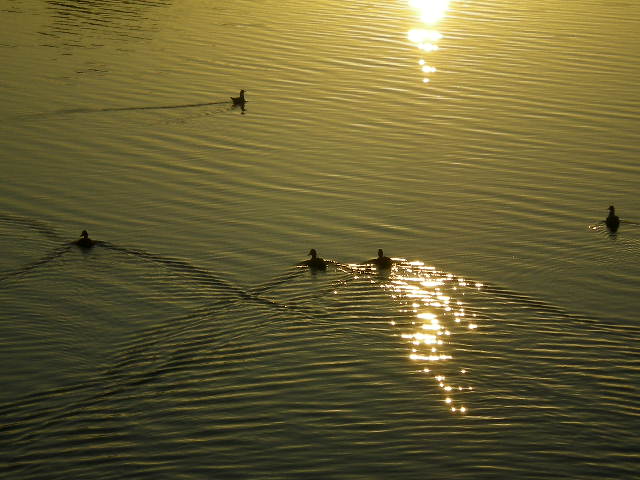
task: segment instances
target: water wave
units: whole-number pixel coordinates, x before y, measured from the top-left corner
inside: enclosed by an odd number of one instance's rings
[[[380,451],[380,469],[403,453],[416,438],[427,440],[445,417],[484,424],[498,438],[517,438],[518,426],[536,416],[542,425],[561,423],[569,437],[576,433],[571,414],[558,406],[565,404],[577,407],[576,397],[589,396],[592,406],[579,413],[583,417],[601,416],[612,402],[628,401],[624,415],[635,415],[634,389],[627,383],[628,375],[607,374],[608,364],[593,356],[606,345],[611,361],[621,370],[638,367],[627,355],[629,326],[614,327],[566,311],[539,298],[471,280],[418,262],[398,258],[390,271],[379,271],[367,265],[335,263],[326,273],[316,274],[294,266],[266,281],[245,288],[222,275],[184,260],[102,242],[81,256],[70,255],[74,247],[68,244],[2,278],[0,291],[10,295],[14,288],[32,285],[37,289],[42,281],[65,282],[62,272],[79,272],[76,264],[89,261],[92,268],[82,270],[100,285],[119,283],[133,295],[122,303],[145,305],[151,317],[146,325],[135,326],[133,313],[130,328],[108,348],[108,355],[86,375],[68,374],[57,387],[44,388],[0,404],[1,430],[10,467],[4,472],[20,478],[56,478],[45,470],[45,458],[65,458],[57,474],[89,471],[103,478],[115,478],[113,471],[135,476],[174,475],[183,465],[171,452],[196,463],[204,461],[210,474],[223,476],[231,469],[263,472],[274,469],[293,474],[307,467],[319,474],[331,472],[329,464],[313,463],[296,442],[321,450],[335,461],[343,441],[358,453],[358,441]],[[92,291],[87,310],[116,322],[116,298],[100,299],[102,286]],[[61,235],[40,222],[4,216],[2,221],[56,238]],[[289,451],[290,465],[274,465],[273,448],[277,456]],[[203,447],[220,460],[213,465],[200,457]],[[144,438],[155,438],[154,454],[147,451]],[[53,300],[51,316],[61,314]],[[581,381],[586,378],[599,379],[595,385]],[[259,454],[267,447],[272,455]]]

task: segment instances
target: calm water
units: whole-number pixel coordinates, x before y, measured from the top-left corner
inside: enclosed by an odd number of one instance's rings
[[[128,478],[171,479],[637,479],[640,418],[639,358],[640,148],[640,3],[585,0],[411,1],[155,1],[5,0],[0,3],[1,112],[0,281],[0,473],[10,479]],[[296,267],[311,247],[336,263],[323,273]],[[399,260],[390,273],[359,266],[380,248]],[[600,222],[613,203],[624,222],[616,235],[609,234]],[[85,227],[101,243],[86,251],[69,244]],[[248,90],[245,111],[230,105],[240,88]]]

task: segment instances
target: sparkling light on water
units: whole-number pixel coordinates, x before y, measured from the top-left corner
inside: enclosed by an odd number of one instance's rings
[[[466,414],[469,408],[462,403],[465,395],[474,389],[467,384],[468,369],[460,366],[448,365],[456,361],[452,338],[458,335],[468,335],[477,329],[478,325],[475,320],[476,314],[467,314],[462,298],[468,289],[479,290],[482,284],[469,282],[452,274],[440,272],[419,262],[406,262],[400,261],[394,266],[393,273],[385,287],[391,290],[391,296],[402,304],[401,311],[410,314],[412,318],[404,325],[394,321],[393,325],[401,329],[400,336],[409,346],[409,357],[412,361],[421,363],[420,372],[430,375],[443,394],[443,400],[450,412],[458,414]],[[464,319],[468,316],[474,318],[473,322]]]
[[[432,25],[440,21],[445,15],[449,6],[449,0],[409,0],[409,5],[418,11],[422,22]]]
[[[438,41],[442,39],[442,35],[439,31],[435,29],[435,25],[444,18],[449,7],[449,0],[409,0],[408,4],[418,15],[420,25],[410,30],[407,35],[408,39],[422,51],[428,54],[439,51]],[[425,58],[420,58],[418,62],[424,75],[423,82],[427,84],[430,80],[429,75],[437,71],[436,67],[428,64]]]

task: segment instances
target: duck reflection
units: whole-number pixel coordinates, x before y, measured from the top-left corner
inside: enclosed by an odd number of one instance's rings
[[[240,107],[243,114],[245,111],[245,106],[246,102],[245,95],[245,90],[241,89],[238,97],[230,97],[232,101],[233,107]]]
[[[311,257],[311,259],[304,261],[297,265],[301,266],[305,266],[309,267],[313,271],[323,271],[327,269],[327,262],[322,258],[317,256],[316,250],[312,248],[308,253]]]
[[[605,226],[608,233],[610,237],[614,239],[617,238],[617,233],[620,226],[622,222],[619,217],[615,212],[615,208],[612,204],[608,208],[608,215],[605,219],[598,222],[589,226],[589,229],[597,231],[599,230],[603,230],[602,226]],[[629,221],[624,221],[625,225],[640,225],[636,223]]]
[[[385,256],[382,249],[378,249],[378,256],[365,262],[367,264],[374,264],[378,269],[382,269],[387,270],[391,268],[393,264],[393,260],[389,257]]]
[[[612,205],[608,207],[609,213],[605,221],[607,227],[613,234],[617,231],[620,225],[620,221],[619,217],[615,213],[615,207]]]
[[[79,239],[74,242],[74,244],[80,247],[85,249],[93,247],[96,243],[96,241],[92,240],[89,236],[87,231],[83,230]]]

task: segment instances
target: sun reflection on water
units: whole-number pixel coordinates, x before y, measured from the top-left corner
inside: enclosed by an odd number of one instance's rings
[[[399,330],[399,337],[407,342],[409,360],[419,364],[421,372],[431,377],[443,395],[443,402],[448,411],[457,414],[467,414],[469,411],[463,397],[474,389],[467,382],[469,368],[461,367],[460,360],[456,361],[453,341],[455,337],[472,334],[478,328],[476,315],[467,312],[461,299],[470,290],[476,291],[481,289],[482,284],[469,282],[462,278],[449,273],[439,271],[420,262],[408,262],[401,259],[395,259],[392,271],[384,277],[381,286],[389,291],[393,299],[401,305],[401,311],[408,315],[406,322],[390,321],[391,325]]]
[[[442,39],[442,34],[434,27],[445,17],[449,7],[450,0],[409,0],[408,5],[417,12],[420,23],[420,25],[408,31],[408,39],[418,47],[425,55],[418,62],[424,75],[423,82],[427,84],[430,80],[429,75],[436,72],[437,68],[429,64],[426,59],[426,55],[435,52],[439,50],[438,42]]]

